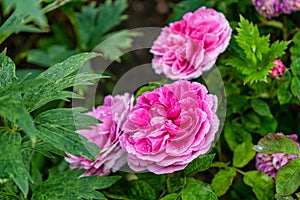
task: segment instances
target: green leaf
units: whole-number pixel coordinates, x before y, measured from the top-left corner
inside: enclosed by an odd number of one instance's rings
[[[99,149],[97,145],[93,143],[88,141],[86,138],[75,132],[79,128],[87,128],[87,125],[97,122],[95,120],[85,114],[79,113],[83,110],[80,108],[75,108],[73,109],[56,109],[50,110],[40,114],[35,118],[37,133],[38,137],[47,143],[48,143],[63,151],[68,152],[74,155],[80,155],[85,157],[90,160],[94,160],[99,153]]]
[[[237,123],[233,123],[227,122],[225,126],[224,132],[224,136],[227,143],[229,147],[232,151],[234,151],[238,145],[245,141],[253,142],[252,141],[252,137],[250,133],[241,128],[241,125]]]
[[[40,79],[44,79],[49,80],[41,86],[33,88],[25,94],[23,100],[26,106],[30,112],[33,111],[51,101],[56,100],[67,100],[67,98],[76,97],[72,92],[62,91],[68,88],[77,85],[87,85],[91,84],[90,80],[94,80],[97,78],[101,78],[97,75],[93,74],[85,74],[79,71],[77,75],[72,75],[75,73],[81,68],[86,61],[98,55],[94,53],[81,53],[70,57],[64,61],[53,66],[48,69],[35,78],[36,80]]]
[[[277,130],[278,124],[277,120],[272,116],[273,117],[264,117],[260,116],[260,127],[259,125],[258,129],[252,131],[259,134],[262,136],[264,136],[269,133],[275,132]]]
[[[270,110],[269,105],[264,101],[260,99],[252,99],[251,102],[251,104],[255,112],[262,116],[272,116],[272,114]]]
[[[6,118],[10,121],[15,124],[27,134],[30,138],[33,144],[34,143],[36,142],[35,132],[36,132],[32,118],[21,101],[10,98],[0,98],[0,115]]]
[[[10,85],[17,80],[17,78],[15,74],[15,65],[13,61],[8,57],[4,54],[6,54],[6,50],[5,50],[1,52],[0,57],[0,89],[1,89]]]
[[[276,196],[286,196],[292,194],[299,188],[300,184],[300,158],[299,158],[292,160],[281,168],[279,170],[277,174],[276,175]]]
[[[294,95],[294,96],[299,97],[300,97],[300,88],[299,90],[300,86],[300,81],[298,77],[293,77],[291,85],[291,90]]]
[[[214,159],[215,155],[216,154],[206,154],[208,155],[201,156],[192,161],[184,170],[184,173],[187,175],[189,175],[196,172],[200,171],[204,171],[210,167],[213,159]]]
[[[162,198],[160,199],[163,200],[175,200],[179,199],[179,195],[175,193],[171,193],[173,194],[169,194],[165,196]]]
[[[157,199],[157,196],[155,191],[153,187],[152,187],[146,182],[142,180],[132,180],[134,181],[130,181],[128,185],[128,188],[126,188],[127,192],[126,191],[128,199],[142,199],[153,200]]]
[[[183,188],[181,196],[182,200],[216,200],[218,199],[216,195],[207,185],[200,181],[194,179],[188,178],[185,187]]]
[[[249,185],[253,190],[258,200],[267,200],[274,199],[274,182],[272,178],[271,178],[267,175],[257,171],[247,171],[249,172],[245,172],[243,180],[244,180],[245,184]]]
[[[28,180],[31,180],[29,173],[26,168],[23,162],[22,152],[21,151],[20,147],[22,138],[21,137],[19,133],[11,131],[12,130],[6,130],[0,129],[0,150],[1,154],[0,159],[0,178],[9,178],[13,179],[13,180],[20,189],[25,196],[28,194],[29,188]]]
[[[233,166],[238,167],[243,167],[249,163],[254,157],[256,153],[255,152],[252,148],[252,143],[250,142],[243,142],[243,143],[238,145],[234,151],[233,160]]]
[[[274,133],[273,134],[269,134],[260,139],[257,145],[253,146],[253,149],[258,152],[260,153],[271,154],[282,153],[286,154],[299,155],[299,150],[297,144],[290,138],[286,136],[282,135],[278,135]]]
[[[288,103],[289,103],[292,97],[292,93],[290,91],[290,82],[284,82],[279,89],[278,93],[277,94],[278,100],[281,106],[282,105]]]
[[[167,189],[169,193],[177,192],[179,190],[183,188],[184,183],[180,173],[175,173],[177,174],[174,174],[170,177],[167,179]]]
[[[121,178],[118,176],[106,176],[108,177],[93,176],[80,178],[78,177],[82,174],[82,170],[70,170],[57,174],[57,176],[51,177],[40,185],[33,191],[32,200],[53,199],[63,199],[67,200],[80,199],[106,199],[104,195],[100,192],[95,190],[108,188]]]
[[[299,49],[300,47],[300,32],[298,32],[294,35],[293,39],[293,43],[294,43],[291,48],[290,50],[292,55],[291,58],[292,56],[292,60],[293,60],[298,57],[300,57]]]
[[[102,39],[101,37],[110,30],[114,27],[120,24],[120,22],[126,19],[126,15],[121,14],[125,11],[126,7],[127,9],[127,4],[126,0],[113,1],[107,0],[103,5],[102,3],[99,7],[95,7],[95,4],[90,4],[83,7],[80,13],[75,13],[75,22],[78,27],[78,38],[80,45],[83,50],[90,50],[100,43]]]
[[[297,57],[297,58],[293,60],[290,67],[292,72],[294,76],[299,76],[300,74],[300,57]]]
[[[115,33],[109,34],[104,37],[102,42],[94,48],[104,54],[105,59],[106,58],[113,61],[116,60],[124,54],[124,50],[125,50],[132,46],[133,42],[133,37],[137,37],[142,36],[142,32],[136,32],[125,30]]]
[[[47,26],[47,19],[42,10],[40,6],[41,2],[41,0],[26,0],[20,1],[14,0],[10,0],[9,6],[7,7],[6,8],[5,12],[8,12],[11,8],[15,8],[17,13],[22,13],[31,19],[39,25],[43,27],[46,26]],[[3,1],[8,1],[6,0],[5,0]]]
[[[144,181],[150,185],[153,189],[155,189],[157,196],[164,190],[166,182],[166,175],[164,174],[159,175],[151,173],[137,173],[135,174],[138,178],[138,180],[140,180]]]
[[[26,54],[27,62],[42,66],[43,67],[48,67],[60,62],[77,53],[76,50],[71,50],[66,48],[68,47],[61,45],[51,45],[53,46],[49,46],[46,50],[34,49],[32,49],[26,52]]]
[[[211,183],[212,188],[215,192],[218,197],[219,197],[225,194],[229,188],[232,184],[234,178],[236,174],[236,170],[232,168],[226,168],[221,170],[214,176],[214,177],[212,180],[212,185]]]
[[[274,65],[273,60],[283,55],[285,50],[290,42],[288,41],[281,41],[283,42],[275,41],[270,46],[270,35],[264,36],[260,36],[259,30],[257,26],[241,16],[240,17],[240,22],[237,24],[239,25],[236,29],[238,33],[234,38],[237,43],[237,48],[243,50],[234,50],[233,54],[236,54],[228,60],[227,64],[232,66],[236,68],[240,73],[244,75],[244,84],[250,83],[251,84],[256,83],[262,81],[267,82],[267,78],[271,70]]]

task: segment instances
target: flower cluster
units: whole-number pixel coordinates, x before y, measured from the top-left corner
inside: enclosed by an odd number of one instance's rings
[[[224,52],[228,45],[230,40],[232,31],[224,15],[212,9],[208,9],[204,7],[201,7],[193,13],[187,13],[184,15],[182,20],[172,23],[167,27],[163,28],[161,33],[154,43],[150,51],[154,56],[152,61],[153,67],[156,73],[161,74],[163,73],[166,77],[173,80],[198,78],[203,72],[212,68],[216,61],[216,60],[220,53]]]
[[[272,178],[275,178],[277,173],[279,169],[290,161],[299,157],[299,155],[293,155],[280,153],[276,154],[267,154],[257,153],[256,158],[256,169],[266,174]],[[298,137],[296,134],[291,134],[293,135],[285,135],[288,137],[292,139],[297,145],[300,152],[300,145],[297,141]],[[285,134],[279,133],[277,133],[277,135],[282,136]]]
[[[281,14],[291,14],[291,13],[299,10],[300,8],[300,0],[252,0],[253,3],[256,9],[260,14],[261,15],[266,18],[270,18],[279,16]]]
[[[98,145],[101,151],[95,161],[91,161],[81,156],[77,156],[67,153],[66,161],[71,162],[71,168],[82,168],[87,170],[82,176],[98,175],[102,176],[118,170],[127,162],[130,168],[135,171],[142,171],[147,170],[157,174],[168,173],[184,169],[191,161],[209,151],[215,139],[219,126],[219,119],[216,114],[218,101],[216,96],[209,93],[205,86],[199,83],[185,80],[179,80],[171,84],[164,85],[159,88],[144,93],[136,99],[137,104],[133,106],[133,98],[128,94],[121,96],[106,96],[104,104],[94,109],[88,114],[100,120],[102,123],[91,127],[91,130],[81,130],[77,132]],[[150,51],[154,54],[153,67],[157,73],[164,73],[169,79],[185,79],[198,78],[202,72],[211,68],[218,57],[228,46],[232,31],[224,15],[213,10],[202,7],[193,13],[184,14],[183,20],[172,23],[162,30],[161,34],[154,43]]]
[[[132,99],[127,93],[123,96],[106,96],[104,104],[94,109],[90,114],[103,122],[99,125],[91,127],[91,130],[82,130],[77,132],[98,145],[102,149],[94,163],[81,156],[75,156],[67,153],[68,157],[65,160],[71,163],[71,168],[82,168],[87,170],[82,176],[97,175],[106,175],[119,169],[127,162],[133,171],[139,171],[148,170],[156,174],[169,173],[183,169],[194,159],[203,154],[207,153],[213,142],[219,126],[219,120],[216,114],[217,104],[217,100],[216,96],[209,94],[205,86],[199,83],[181,80],[173,83],[165,85],[150,92],[146,92],[137,98],[137,103],[132,108]]]

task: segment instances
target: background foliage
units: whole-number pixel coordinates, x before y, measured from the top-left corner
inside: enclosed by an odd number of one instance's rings
[[[85,72],[77,71],[83,64],[100,55],[95,53],[84,53],[92,50],[102,41],[116,33],[121,33],[115,42],[97,49],[105,58],[124,63],[135,63],[135,56],[140,54],[126,55],[118,59],[114,56],[132,45],[133,38],[140,36],[140,33],[126,32],[120,24],[129,19],[125,9],[132,9],[132,1],[120,0],[116,1],[52,0],[1,0],[1,11],[0,42],[1,46],[0,65],[0,199],[160,199],[164,200],[217,199],[299,199],[298,188],[300,184],[300,158],[293,160],[280,170],[275,180],[255,169],[255,152],[297,154],[298,150],[288,138],[279,138],[267,133],[282,132],[286,134],[300,133],[300,50],[299,12],[269,20],[262,18],[255,10],[250,0],[230,0],[226,1],[214,0],[157,1],[157,5],[168,7],[166,12],[157,7],[156,15],[161,15],[162,24],[180,19],[184,13],[195,10],[202,6],[212,7],[225,14],[233,30],[233,35],[229,48],[218,60],[217,66],[222,75],[226,91],[227,111],[225,126],[219,140],[209,154],[196,159],[182,171],[164,175],[155,175],[151,173],[142,173],[134,174],[119,172],[106,177],[92,177],[78,178],[84,172],[80,170],[70,170],[68,165],[63,159],[65,152],[84,156],[93,160],[101,150],[73,131],[83,129],[98,122],[84,114],[87,108],[77,107],[71,108],[69,100],[83,97],[87,87],[97,81],[104,82],[96,103],[101,103],[104,93],[110,93],[114,82],[119,74],[113,70],[106,72],[109,77],[97,74],[96,70],[90,69]],[[285,63],[287,70],[281,79],[270,79],[269,74],[273,66],[272,61],[279,58]],[[15,42],[22,40],[22,50],[13,48]],[[145,90],[156,87],[150,84]],[[76,90],[70,89],[76,85]],[[152,3],[145,3],[154,7]]]

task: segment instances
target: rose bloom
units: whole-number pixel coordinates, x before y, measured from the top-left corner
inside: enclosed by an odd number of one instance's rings
[[[155,40],[150,52],[154,54],[152,62],[153,67],[156,73],[161,74],[163,73],[166,77],[173,80],[198,78],[203,72],[212,68],[215,63],[217,58],[228,46],[232,31],[224,15],[212,9],[208,9],[204,7],[201,7],[193,13],[189,12],[184,15],[182,20],[172,23],[167,27],[163,28],[161,33],[157,39]]]
[[[270,18],[278,16],[281,14],[281,10],[282,4],[281,6],[280,0],[252,0],[253,4],[260,15],[266,18]]]
[[[127,93],[123,95],[118,95],[114,97],[110,95],[105,97],[103,105],[97,107],[87,114],[94,117],[103,122],[91,127],[90,126],[91,130],[79,130],[78,133],[86,137],[90,141],[96,144],[101,150],[95,161],[91,161],[82,156],[75,156],[69,153],[66,153],[68,157],[64,159],[71,164],[70,167],[71,169],[78,168],[87,170],[80,176],[88,176],[97,175],[102,176],[107,175],[111,172],[114,172],[120,169],[126,162],[126,153],[120,148],[119,138],[123,133],[122,129],[123,125],[127,118],[129,111],[132,106],[133,102],[133,97]]]
[[[137,103],[131,110],[127,121],[124,126],[124,133],[120,138],[122,148],[128,152],[128,163],[131,169],[135,171],[141,171],[148,170],[156,174],[170,173],[183,169],[193,160],[199,156],[206,153],[210,150],[219,126],[219,120],[216,114],[217,106],[217,96],[209,94],[205,86],[199,83],[181,80],[173,83],[165,85],[150,92],[146,92],[137,98]]]
[[[285,71],[285,67],[283,63],[281,62],[283,61],[278,60],[274,60],[273,63],[276,64],[272,69],[271,75],[270,73],[271,78],[279,78],[283,75]]]
[[[273,17],[276,17],[283,13],[285,14],[289,14],[293,12],[298,11],[300,8],[300,0],[252,0],[253,3],[256,9],[260,14],[262,16],[269,19]]]
[[[278,171],[278,170],[290,161],[299,157],[299,155],[293,155],[280,153],[276,154],[267,154],[257,153],[256,158],[256,166],[257,170],[262,172],[266,174],[272,178],[275,178]],[[297,141],[298,137],[296,134],[292,134],[290,135],[284,135],[286,136],[294,140],[298,147],[298,148],[300,152],[300,145]],[[280,133],[277,133],[277,135],[282,136],[285,134]]]
[[[300,0],[282,0],[282,8],[281,6],[282,13],[286,14],[290,14],[291,13],[299,10],[300,8]]]

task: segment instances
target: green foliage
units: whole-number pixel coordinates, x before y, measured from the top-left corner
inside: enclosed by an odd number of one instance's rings
[[[213,158],[214,160],[215,154],[206,154],[208,155],[201,156],[192,161],[184,170],[184,173],[187,175],[189,175],[198,171],[203,171],[207,169],[211,166],[211,165]]]
[[[181,179],[181,175],[182,174],[179,173],[175,174],[168,178],[166,184],[167,182],[167,189],[169,193],[177,192],[179,190],[183,188],[184,184],[184,182],[182,178]]]
[[[268,176],[267,175],[257,171],[249,171],[244,174],[244,178],[243,179],[245,183],[251,187],[256,196],[258,200],[265,200],[274,199],[274,183],[273,179]]]
[[[36,127],[37,131],[36,135],[45,142],[50,144],[59,149],[63,151],[68,152],[74,155],[83,156],[93,161],[100,151],[96,144],[90,142],[84,137],[80,135],[75,132],[79,128],[87,127],[91,124],[95,124],[97,122],[94,120],[89,120],[90,117],[81,113],[82,109],[77,108],[75,109],[56,109],[47,111],[42,113],[35,118]],[[81,123],[79,127],[77,127],[77,122]],[[77,116],[75,120],[73,116]],[[84,124],[84,122],[88,122],[92,122]]]
[[[74,18],[74,21],[76,29],[80,48],[84,50],[90,50],[94,48],[102,39],[101,37],[110,30],[117,25],[119,25],[121,21],[126,20],[127,16],[122,14],[127,7],[127,3],[126,0],[115,1],[113,2],[109,0],[102,5],[98,7],[94,4],[90,4],[83,7],[80,13],[76,13],[72,14]]]
[[[278,172],[276,176],[276,196],[286,196],[292,194],[299,188],[300,184],[300,158],[298,158],[296,159],[291,161],[282,167]]]
[[[255,155],[255,151],[252,150],[252,143],[247,141],[240,144],[234,149],[233,162],[233,166],[239,167],[243,167],[249,163],[253,158]]]
[[[55,65],[44,72],[34,79],[26,80],[19,80],[15,74],[15,66],[11,59],[5,56],[5,52],[2,52],[1,59],[0,77],[2,77],[0,91],[1,96],[0,101],[0,114],[2,121],[2,125],[0,133],[1,153],[3,152],[3,157],[1,157],[0,174],[0,178],[8,178],[13,180],[23,193],[25,197],[29,191],[29,187],[28,180],[31,180],[28,169],[25,165],[28,161],[22,148],[25,147],[34,151],[39,151],[51,157],[52,155],[48,152],[59,153],[58,149],[78,155],[86,156],[92,160],[98,155],[99,149],[96,145],[89,142],[84,138],[75,133],[75,130],[86,128],[90,125],[98,121],[80,112],[84,110],[79,108],[69,109],[56,109],[47,111],[40,114],[33,120],[30,112],[56,99],[62,99],[66,100],[70,95],[64,90],[75,85],[87,85],[92,80],[99,77],[99,75],[91,74],[81,74],[73,75],[82,65],[85,61],[95,56],[95,54],[80,54],[72,57],[65,62]],[[23,136],[21,131],[27,134],[32,142],[27,145],[25,144],[27,139]],[[41,144],[41,139],[45,142]],[[22,139],[24,143],[21,145]]]
[[[255,112],[262,116],[267,116],[272,117],[272,114],[269,107],[267,103],[260,99],[252,99],[251,102],[251,104]]]
[[[245,141],[246,142],[252,142],[252,137],[250,133],[241,128],[241,125],[237,123],[232,123],[228,122],[225,126],[224,131],[224,136],[227,143],[229,147],[232,151],[236,149],[237,146]]]
[[[106,35],[102,40],[103,40],[100,44],[95,47],[95,50],[100,50],[98,51],[102,52],[104,57],[110,60],[116,60],[120,61],[118,58],[124,54],[123,51],[124,50],[131,46],[132,46],[133,41],[133,37],[134,37],[142,36],[142,34],[138,32],[124,30],[119,32]]]
[[[250,22],[246,19],[240,15],[239,27],[237,29],[238,34],[234,36],[237,44],[234,48],[240,48],[240,50],[235,50],[239,52],[239,54],[233,57],[228,61],[228,65],[230,65],[234,67],[241,73],[245,76],[244,80],[244,84],[249,83],[256,83],[262,81],[267,82],[267,78],[271,70],[274,65],[272,61],[283,55],[285,50],[290,42],[282,41],[281,42],[277,41],[270,45],[270,35],[264,36],[260,36],[259,30],[256,25]]]
[[[290,199],[299,198],[299,157],[280,168],[275,180],[255,169],[255,151],[268,154],[281,153],[298,155],[298,148],[293,141],[287,137],[268,133],[299,134],[300,106],[300,33],[298,28],[300,13],[295,13],[266,20],[259,16],[250,0],[212,0],[206,1],[200,0],[166,1],[159,1],[151,3],[132,1],[131,5],[125,0],[108,0],[99,2],[95,0],[1,0],[0,41],[3,49],[0,57],[0,199],[12,200],[17,199],[159,199],[163,200],[218,199],[246,200],[259,199]],[[180,20],[185,13],[194,11],[202,6],[215,9],[224,14],[234,32],[228,49],[219,56],[214,70],[204,73],[205,84],[211,93],[216,93],[219,99],[218,115],[223,103],[226,104],[226,115],[222,112],[220,127],[224,124],[224,129],[209,154],[203,155],[193,160],[185,169],[168,174],[158,175],[150,172],[134,173],[119,171],[104,177],[95,176],[80,178],[84,170],[69,170],[69,164],[64,160],[65,152],[84,157],[92,161],[96,158],[100,150],[98,146],[75,132],[87,129],[101,122],[85,114],[88,109],[80,107],[74,107],[69,98],[79,98],[75,101],[81,102],[90,85],[101,79],[97,88],[96,105],[102,102],[104,95],[111,93],[113,86],[124,69],[105,71],[113,79],[104,81],[104,76],[94,73],[97,69],[90,65],[98,54],[85,52],[93,50],[101,53],[104,59],[121,62],[121,58],[126,61],[125,66],[138,63],[142,54],[129,55],[130,47],[135,44],[134,38],[143,34],[119,28],[135,25],[134,17],[144,14],[145,23],[163,24],[162,19],[170,21]],[[280,59],[287,66],[283,77],[273,78],[269,77],[275,59]],[[165,80],[152,82],[138,89],[135,98],[169,82]],[[159,13],[161,6],[169,6],[171,14],[167,16]],[[216,83],[213,74],[219,70],[223,81]],[[19,34],[9,38],[13,33],[30,32],[35,34]],[[126,19],[131,20],[124,26],[118,26]],[[225,86],[226,96],[218,93]],[[201,78],[192,80],[202,82]],[[45,35],[40,32],[50,32]]]
[[[253,149],[258,152],[268,154],[282,153],[286,154],[299,155],[299,151],[298,147],[295,142],[291,139],[285,136],[279,136],[276,134],[269,134],[260,139],[257,145],[253,146]]]
[[[27,193],[28,195],[29,187],[28,180],[32,180],[23,162],[22,154],[21,149],[21,139],[22,141],[21,135],[17,132],[12,131],[12,130],[1,128],[0,131],[0,151],[2,155],[1,154],[0,161],[0,178],[11,178],[17,185],[26,197]]]
[[[53,3],[48,4],[42,8],[41,6],[42,0],[25,0],[21,1],[13,0],[3,0],[2,2],[3,6],[3,10],[4,14],[9,14],[13,8],[14,11],[10,15],[6,21],[0,26],[0,44],[6,39],[13,33],[26,32],[43,32],[48,31],[48,24],[47,19],[45,14],[48,12],[53,10],[71,1],[71,0],[58,1],[54,1]],[[32,21],[35,24],[31,24]]]
[[[197,180],[190,178],[186,180],[186,184],[182,191],[182,195],[181,196],[182,200],[216,200],[218,199],[216,195],[212,190],[209,185],[206,184],[198,180]]]
[[[212,188],[215,192],[218,197],[219,197],[225,194],[226,192],[232,184],[233,180],[236,175],[236,173],[235,169],[231,168],[226,168],[221,170],[216,174],[212,180],[212,185],[211,183]]]
[[[90,74],[79,72],[75,74],[79,69],[83,67],[84,62],[98,55],[94,53],[82,53],[73,56],[69,58],[64,61],[53,66],[39,75],[35,80],[40,79],[45,79],[50,80],[41,86],[42,87],[33,88],[27,92],[24,96],[23,100],[26,106],[30,112],[35,110],[48,103],[54,100],[65,100],[65,101],[69,98],[78,98],[79,96],[74,93],[69,91],[65,91],[65,89],[78,85],[89,85],[93,82],[90,81],[101,77],[95,74]]]
[[[50,199],[64,199],[68,200],[79,199],[106,199],[104,195],[100,192],[95,190],[104,189],[109,187],[120,179],[120,176],[115,176],[103,177],[93,176],[80,178],[78,177],[82,174],[82,170],[70,170],[59,174],[59,175],[51,177],[44,182],[34,190],[32,198],[33,200]]]

